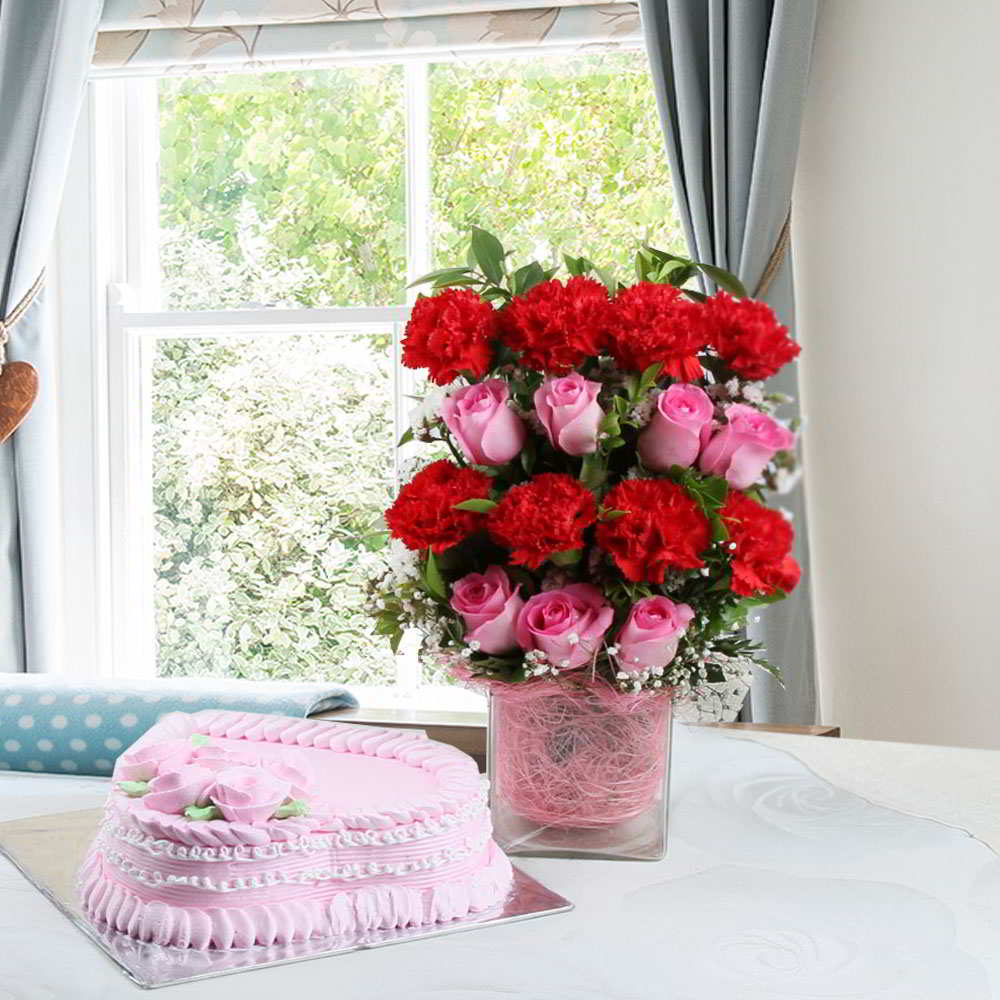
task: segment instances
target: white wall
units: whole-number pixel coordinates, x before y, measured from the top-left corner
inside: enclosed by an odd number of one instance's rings
[[[990,0],[945,4],[932,0],[824,0],[821,8],[794,202],[794,226],[806,433],[805,448],[823,721],[841,724],[847,736],[1000,748],[1000,47],[1000,3]]]

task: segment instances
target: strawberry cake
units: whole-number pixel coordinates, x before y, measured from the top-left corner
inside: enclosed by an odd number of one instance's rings
[[[511,865],[492,839],[485,784],[470,756],[417,732],[226,711],[165,716],[118,759],[103,824],[80,872],[81,901],[91,920],[142,941],[193,949],[242,948],[453,921],[501,904],[512,881]]]

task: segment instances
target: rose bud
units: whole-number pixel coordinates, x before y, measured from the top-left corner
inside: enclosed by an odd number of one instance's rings
[[[775,453],[793,448],[796,440],[794,433],[772,417],[744,404],[730,404],[725,411],[728,422],[716,430],[700,456],[699,465],[703,472],[710,475],[724,476],[729,485],[737,489],[744,489],[755,483]]]
[[[205,806],[208,801],[208,795],[215,783],[215,773],[207,767],[191,764],[177,767],[176,769],[163,771],[149,783],[148,790],[141,800],[143,806],[165,813],[181,814],[187,806]]]
[[[488,567],[484,574],[471,573],[456,581],[452,589],[451,608],[461,615],[468,630],[464,638],[467,643],[478,642],[480,651],[493,655],[509,653],[518,647],[515,629],[517,618],[525,602],[519,595],[520,585],[512,589],[510,580],[502,568],[496,565]]]
[[[186,740],[174,738],[155,743],[135,746],[127,750],[119,756],[115,765],[113,776],[116,781],[147,781],[155,777],[161,770],[178,768],[190,760],[193,748]]]
[[[536,411],[553,447],[571,455],[577,456],[596,452],[598,428],[605,415],[596,400],[602,384],[584,378],[578,373],[574,372],[563,377],[551,377],[546,379],[536,391],[533,398]]]
[[[545,653],[551,665],[565,669],[574,669],[591,662],[602,639],[613,620],[614,612],[598,588],[589,584],[573,584],[560,589],[543,592],[528,599],[519,615],[517,623],[517,641],[526,652],[535,649]]]
[[[527,434],[524,422],[507,404],[509,393],[508,385],[501,379],[488,380],[464,387],[444,398],[441,404],[440,415],[471,463],[481,465],[503,465],[521,453]]]
[[[638,450],[643,463],[647,468],[656,471],[666,471],[675,465],[687,468],[694,464],[700,450],[703,429],[711,425],[714,411],[712,401],[702,389],[692,384],[676,383],[659,395],[651,421],[638,437]]]
[[[624,672],[636,673],[650,669],[665,667],[673,660],[681,637],[694,616],[692,608],[686,604],[677,604],[662,595],[640,599],[634,604],[617,637],[618,652],[617,659],[620,667]]]
[[[280,779],[261,767],[236,766],[222,771],[215,775],[215,783],[209,794],[211,801],[218,807],[229,822],[255,823],[265,821],[273,817],[279,806],[289,797],[292,786],[289,781]]]

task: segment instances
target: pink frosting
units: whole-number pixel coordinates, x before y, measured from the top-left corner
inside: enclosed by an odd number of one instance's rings
[[[649,470],[666,471],[675,465],[687,468],[694,464],[698,456],[705,430],[710,427],[713,419],[714,407],[708,395],[698,386],[676,382],[658,396],[656,408],[650,422],[640,435],[638,441],[638,450],[643,463]]]
[[[488,379],[459,389],[444,399],[441,405],[441,416],[471,463],[482,465],[501,465],[510,461],[520,453],[527,435],[527,429],[522,419],[508,406],[509,388],[503,379]]]
[[[138,742],[139,747],[201,733],[212,738],[197,761],[154,777],[157,787],[138,799],[113,790],[105,823],[81,874],[84,906],[90,917],[138,939],[193,948],[242,947],[452,919],[501,903],[511,879],[509,864],[490,839],[489,816],[478,771],[470,757],[415,732],[222,711],[167,716]],[[159,804],[173,806],[202,785],[225,785],[227,806],[242,811],[237,820],[194,820],[148,807],[150,795],[175,796]],[[260,818],[255,809],[268,810],[280,792],[293,793],[297,780],[312,774],[318,812],[282,820]],[[218,770],[210,765],[232,757],[258,760],[256,767],[240,763]]]
[[[502,568],[494,565],[487,568],[483,574],[471,573],[456,581],[452,589],[451,608],[463,617],[467,630],[464,641],[477,643],[483,652],[495,655],[508,653],[518,648],[515,624],[525,602],[519,595],[520,585],[512,588],[510,579]]]
[[[571,455],[581,455],[596,452],[599,426],[605,415],[597,401],[602,384],[588,380],[578,373],[574,372],[566,376],[546,378],[535,393],[533,399],[538,417],[545,428],[551,444],[556,448]]]
[[[580,583],[538,594],[528,599],[518,618],[517,625],[517,640],[524,650],[536,649],[545,653],[550,663],[563,669],[575,669],[590,662],[613,619],[614,610],[596,586]]]
[[[725,477],[729,485],[737,489],[745,489],[757,481],[767,464],[776,452],[794,448],[795,434],[772,417],[744,404],[731,404],[725,408],[727,423],[716,431],[700,456],[699,463],[701,470],[707,474]]]
[[[693,609],[687,604],[674,602],[663,596],[654,596],[638,600],[631,608],[627,619],[617,637],[618,652],[617,663],[623,671],[633,673],[666,666],[674,659],[680,639],[694,615]]]

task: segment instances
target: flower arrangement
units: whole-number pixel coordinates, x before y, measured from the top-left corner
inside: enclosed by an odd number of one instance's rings
[[[436,271],[419,280],[433,292],[416,300],[402,344],[403,365],[425,370],[437,387],[423,400],[403,441],[433,445],[439,455],[412,474],[387,512],[391,567],[372,584],[378,631],[398,646],[405,629],[416,628],[425,650],[462,678],[519,685],[540,678],[604,683],[618,692],[687,691],[745,670],[748,660],[774,671],[742,629],[751,608],[783,598],[799,581],[792,526],[782,513],[767,506],[767,491],[786,491],[796,481],[795,428],[776,419],[775,410],[788,398],[766,391],[762,383],[800,353],[768,305],[752,300],[733,274],[644,245],[636,255],[637,281],[628,287],[584,258],[564,257],[568,278],[534,261],[515,269],[498,239],[473,228],[468,264]],[[719,289],[710,296],[688,284],[701,274]]]

